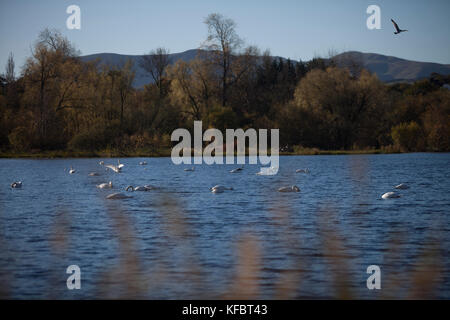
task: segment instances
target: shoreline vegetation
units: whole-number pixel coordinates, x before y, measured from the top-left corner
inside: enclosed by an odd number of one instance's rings
[[[112,150],[90,151],[72,151],[64,150],[25,152],[0,151],[0,159],[54,159],[77,158],[148,158],[171,157],[171,148],[163,148],[155,151],[143,150],[128,151]],[[280,152],[279,156],[300,156],[323,155],[361,155],[384,154],[397,154],[410,153],[385,148],[381,149],[342,150],[322,150],[314,148],[303,148],[290,152]],[[427,153],[430,151],[426,151],[422,153]],[[441,154],[446,152],[437,152]],[[269,151],[267,155],[271,155]],[[248,152],[245,156],[248,157]]]

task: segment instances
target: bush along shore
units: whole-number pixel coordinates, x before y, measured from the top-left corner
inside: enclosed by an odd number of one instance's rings
[[[126,151],[122,150],[111,150],[89,151],[58,150],[48,151],[33,150],[28,152],[0,151],[0,158],[45,158],[49,159],[58,158],[142,158],[165,157],[171,157],[172,148],[161,148],[157,150],[140,149],[142,150],[130,150]],[[322,150],[315,148],[294,148],[294,151],[280,151],[279,156],[312,155],[347,155],[370,154],[381,154],[402,153],[401,151],[391,148],[375,149],[353,150]],[[271,154],[269,149],[268,155]],[[235,151],[235,156],[237,155]]]

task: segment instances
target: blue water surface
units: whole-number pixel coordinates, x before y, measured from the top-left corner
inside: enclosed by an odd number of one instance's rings
[[[239,286],[251,286],[258,298],[328,298],[339,297],[341,285],[353,298],[414,298],[416,280],[427,270],[437,270],[433,282],[434,297],[450,299],[450,154],[414,154],[326,156],[281,156],[279,173],[274,176],[259,176],[260,165],[246,165],[240,173],[229,173],[239,165],[196,165],[193,172],[184,171],[189,165],[174,165],[170,158],[123,158],[120,163],[126,164],[120,174],[106,169],[98,162],[117,164],[117,159],[65,159],[51,160],[0,159],[0,281],[6,295],[11,298],[30,299],[54,298],[65,299],[122,297],[163,299],[221,298],[240,290]],[[368,265],[377,265],[381,268],[382,290],[367,290]],[[68,290],[66,268],[70,265],[80,266],[82,289]],[[382,200],[381,195],[401,183],[409,185],[408,190],[396,190],[401,198]],[[147,185],[158,187],[148,192],[126,192],[125,187]],[[113,192],[124,192],[132,198],[111,201],[105,197]],[[277,188],[298,185],[301,193],[279,193]],[[234,188],[217,195],[209,191],[216,184]],[[96,184],[112,181],[113,189],[97,189]],[[24,181],[22,189],[12,189],[9,184],[18,180]],[[308,168],[310,173],[294,173],[299,168]],[[89,176],[89,172],[98,172],[100,176]],[[69,175],[70,165],[77,171]],[[149,165],[138,165],[145,160]]]

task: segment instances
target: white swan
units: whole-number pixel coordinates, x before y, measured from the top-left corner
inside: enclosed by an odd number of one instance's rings
[[[388,192],[382,195],[382,199],[396,198],[400,198],[400,195],[398,193],[394,192]]]
[[[280,192],[300,192],[300,188],[298,186],[294,185],[290,187],[282,187],[277,190]]]
[[[126,191],[129,191],[131,188],[131,191],[148,191],[152,190],[152,187],[148,185],[142,186],[133,187],[132,185],[131,185],[126,188]]]
[[[131,198],[131,196],[126,195],[122,193],[114,193],[109,195],[105,198],[110,199],[122,199]]]
[[[110,164],[104,166],[108,168],[109,168],[115,172],[118,173],[120,173],[122,168],[125,165],[120,163],[120,160],[118,160],[118,165],[114,165]]]
[[[275,175],[278,171],[278,169],[279,168],[271,166],[273,167],[261,167],[259,172],[255,174],[260,175]]]
[[[73,174],[77,171],[74,169],[73,169],[72,165],[69,171],[69,174]]]
[[[139,162],[139,165],[143,165],[141,166],[147,165],[147,162],[146,161],[143,161]]]
[[[22,182],[20,181],[16,181],[11,184],[11,188],[21,188],[22,186]]]
[[[104,183],[97,185],[97,188],[102,189],[107,189],[107,188],[111,189],[113,186],[112,187],[112,183],[111,181],[108,183]]]
[[[226,187],[221,185],[217,185],[211,188],[211,190],[212,193],[222,193],[226,190],[233,190],[233,188],[231,187]]]
[[[296,173],[309,173],[309,170],[307,169],[298,169],[297,168]]]
[[[400,189],[402,190],[409,189],[409,186],[403,183],[400,184],[394,187],[396,189]]]
[[[211,188],[211,192],[216,193],[221,193],[227,190],[233,190],[233,188],[231,187],[226,187],[221,185],[217,185]]]
[[[239,172],[243,170],[243,165],[242,167],[236,168],[230,171],[230,173],[235,173]]]
[[[155,190],[161,188],[156,186],[146,184],[146,185],[143,186],[147,188],[150,190]]]
[[[98,176],[100,175],[96,172],[92,172],[87,175],[91,176]]]
[[[195,168],[193,167],[191,168],[185,168],[184,171],[195,171]]]
[[[104,166],[102,165],[104,165],[104,161],[100,161],[99,164],[100,165]]]

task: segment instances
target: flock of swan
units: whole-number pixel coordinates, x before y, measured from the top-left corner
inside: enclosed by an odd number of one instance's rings
[[[150,185],[140,186],[135,186],[129,185],[124,191],[132,191],[130,192],[139,191],[150,191],[156,188]],[[122,169],[125,165],[120,163],[119,159],[117,165],[110,164],[104,165],[104,161],[100,161],[99,164],[117,173],[121,173]],[[110,194],[105,197],[108,199],[124,199],[132,197],[120,192],[116,193]],[[112,181],[107,182],[109,183],[104,183],[97,185],[97,188],[102,189],[112,189],[113,187]],[[143,166],[147,165],[147,161],[140,161],[139,165]],[[97,174],[95,172],[90,174],[91,175]]]
[[[107,170],[109,169],[117,173],[121,173],[122,169],[124,166],[118,159],[117,165],[109,164],[105,165],[104,161],[100,161],[98,165],[104,166]],[[156,187],[150,185],[136,186],[129,185],[124,191],[150,191],[156,189]],[[234,188],[220,185],[217,185],[209,189],[213,193],[222,193],[226,191],[232,191]],[[300,188],[295,185],[290,186],[281,187],[277,190],[280,192],[301,192]],[[400,198],[401,196],[398,192],[393,191],[382,194],[381,198],[384,199]],[[109,194],[106,198],[109,199],[121,199],[130,198],[130,196],[120,192],[118,193]],[[273,171],[278,170],[278,168],[261,168],[261,172],[255,173],[258,175],[269,175]],[[99,189],[112,189],[113,187],[112,181],[95,185]],[[18,188],[22,188],[22,181],[16,181],[11,184],[11,188],[17,189]],[[408,185],[402,183],[395,186],[394,189],[401,190],[409,189]],[[228,172],[232,173],[237,173],[245,170],[243,165]],[[307,174],[310,173],[309,169],[297,169],[295,173],[303,173]],[[71,166],[69,170],[69,174],[75,174],[76,170]],[[183,169],[186,171],[191,172],[195,171],[195,167]],[[98,176],[98,172],[91,172],[88,176]],[[147,161],[142,161],[138,164],[142,166],[147,165]]]

